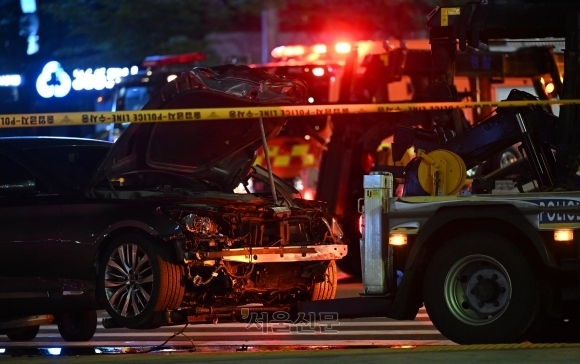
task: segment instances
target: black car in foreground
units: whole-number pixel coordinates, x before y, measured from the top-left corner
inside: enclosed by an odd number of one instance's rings
[[[73,341],[90,340],[96,328],[96,310],[105,308],[112,318],[106,322],[106,327],[151,328],[167,325],[239,318],[240,307],[249,305],[254,310],[287,310],[289,305],[299,300],[329,299],[334,297],[337,281],[335,260],[347,255],[340,228],[327,214],[323,203],[301,199],[293,187],[253,164],[262,140],[275,136],[287,120],[277,118],[233,120],[150,123],[132,123],[115,143],[84,139],[46,137],[0,138],[0,331],[14,340],[32,340],[42,323],[56,322],[63,339]],[[296,104],[305,100],[306,90],[304,84],[240,66],[223,66],[212,68],[195,68],[169,83],[143,107],[150,110]],[[255,194],[248,186],[250,181],[267,186],[273,180],[275,187]],[[239,185],[246,186],[246,193],[233,192]]]

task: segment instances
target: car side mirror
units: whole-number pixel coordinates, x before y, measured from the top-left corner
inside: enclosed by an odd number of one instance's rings
[[[0,182],[0,196],[16,196],[31,195],[35,194],[36,190],[36,183],[32,180],[28,180],[24,181],[20,181],[16,182],[4,183]]]

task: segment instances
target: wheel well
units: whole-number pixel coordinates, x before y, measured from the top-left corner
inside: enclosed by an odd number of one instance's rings
[[[419,273],[416,283],[415,289],[419,290],[419,295],[422,301],[423,284],[426,269],[433,257],[446,243],[455,238],[466,233],[473,233],[479,231],[490,232],[501,236],[509,240],[522,254],[526,260],[530,262],[530,266],[536,276],[544,273],[547,268],[543,262],[540,255],[533,244],[523,231],[516,226],[504,220],[491,218],[478,219],[458,219],[441,226],[425,241],[421,253],[417,255],[419,262],[415,267]]]

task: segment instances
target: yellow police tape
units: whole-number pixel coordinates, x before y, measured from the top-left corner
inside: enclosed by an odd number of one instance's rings
[[[65,126],[131,122],[136,123],[159,122],[194,121],[220,120],[227,119],[242,119],[303,116],[338,115],[372,113],[383,113],[409,111],[429,111],[485,107],[522,107],[548,105],[575,105],[580,104],[580,100],[544,100],[538,101],[524,100],[522,101],[468,102],[397,103],[381,104],[353,104],[319,105],[271,106],[185,109],[107,112],[75,112],[53,113],[23,114],[0,114],[0,128],[52,126]]]

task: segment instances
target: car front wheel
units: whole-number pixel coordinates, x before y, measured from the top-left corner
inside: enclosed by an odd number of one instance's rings
[[[333,299],[335,297],[337,288],[337,269],[336,262],[332,259],[329,263],[321,281],[313,283],[312,290],[311,299],[312,301]]]
[[[541,314],[542,304],[538,281],[534,276],[529,263],[510,241],[499,235],[485,232],[475,232],[462,235],[452,240],[434,256],[427,269],[424,284],[424,301],[428,314],[436,328],[449,339],[461,344],[505,343],[520,342],[524,340]]]
[[[97,324],[97,313],[93,310],[89,311],[68,312],[61,315],[58,325],[57,326],[61,337],[66,341],[73,342],[90,340],[93,336],[96,330]]]
[[[155,321],[156,314],[165,310],[178,308],[182,301],[184,292],[183,275],[183,268],[163,257],[167,255],[150,240],[141,235],[131,234],[116,239],[108,248],[102,258],[99,269],[99,280],[98,284],[105,308],[115,322],[120,325],[128,328],[148,328],[161,325]]]

